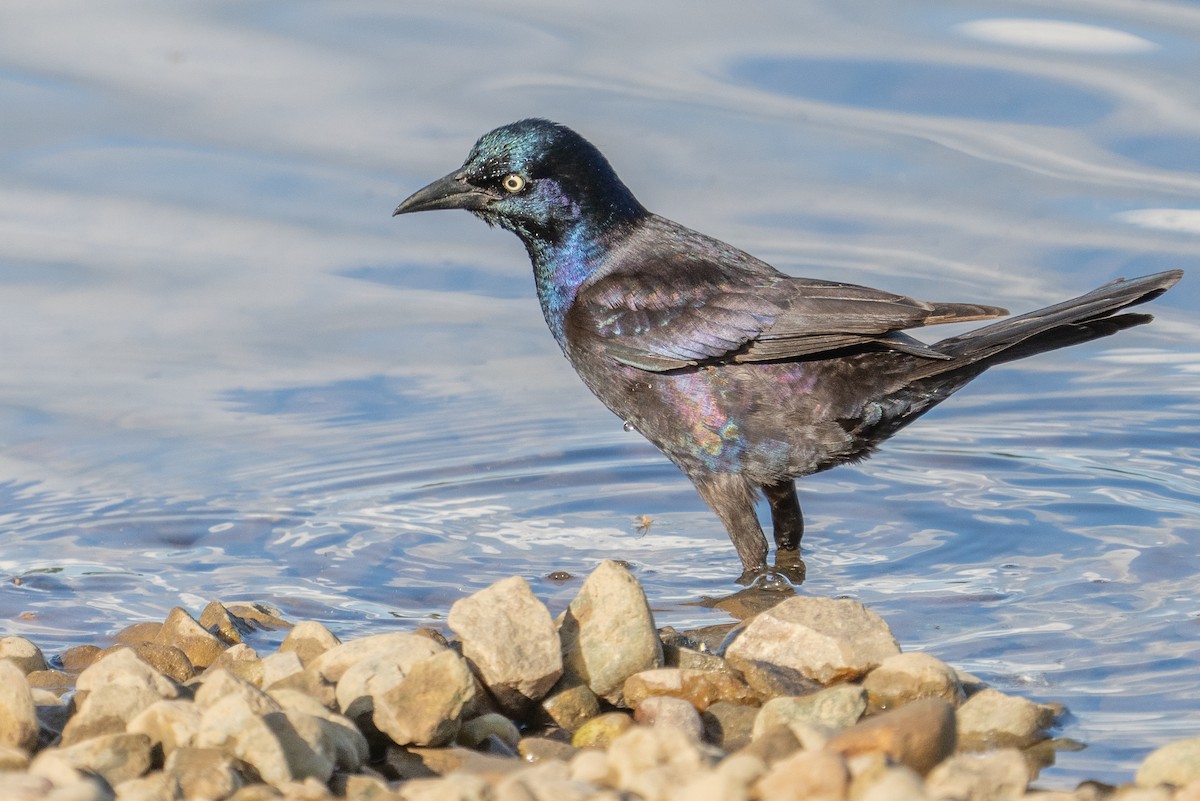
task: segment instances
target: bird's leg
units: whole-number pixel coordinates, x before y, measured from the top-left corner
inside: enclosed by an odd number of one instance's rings
[[[756,515],[754,507],[755,493],[751,486],[739,475],[730,473],[710,473],[694,477],[693,481],[700,495],[722,521],[743,565],[744,571],[738,582],[747,584],[766,570],[767,541]]]
[[[802,513],[793,479],[788,478],[774,484],[762,487],[769,504],[772,518],[774,539],[778,551],[798,550],[802,539],[804,526]]]

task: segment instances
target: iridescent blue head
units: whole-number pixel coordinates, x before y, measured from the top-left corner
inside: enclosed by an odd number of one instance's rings
[[[600,151],[570,128],[542,119],[526,119],[496,129],[479,138],[461,168],[416,192],[397,207],[394,214],[450,208],[466,209],[490,224],[498,225],[520,236],[531,251],[561,246],[582,228],[598,233],[648,214],[621,181]]]

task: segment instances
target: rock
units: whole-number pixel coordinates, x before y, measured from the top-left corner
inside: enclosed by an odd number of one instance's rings
[[[164,755],[169,755],[178,748],[189,746],[193,743],[200,726],[201,710],[196,704],[177,700],[160,700],[147,707],[129,721],[126,730],[130,733],[144,734],[149,738],[151,745],[160,748]]]
[[[589,720],[600,714],[600,701],[587,685],[575,680],[573,684],[568,680],[560,680],[541,704],[541,710],[556,725],[569,732],[576,731]]]
[[[448,626],[462,641],[463,655],[477,672],[503,710],[512,714],[521,714],[547,694],[563,673],[562,651],[551,616],[544,605],[536,598],[523,577],[512,577],[497,582],[491,586],[453,604],[448,617]]]
[[[132,649],[122,647],[113,650],[98,659],[78,676],[76,683],[76,704],[78,705],[86,698],[86,694],[100,687],[125,687],[135,691],[145,689],[150,691],[158,698],[172,699],[179,696],[181,687],[138,658]]]
[[[263,683],[264,670],[263,661],[259,658],[254,650],[244,643],[238,643],[228,648],[219,654],[209,667],[207,671],[224,670],[236,676],[257,687],[261,687]]]
[[[520,760],[510,757],[500,757],[455,746],[440,748],[408,747],[391,746],[385,752],[384,767],[404,779],[409,779],[432,776],[441,776],[453,773],[467,773],[495,779],[525,767]]]
[[[198,748],[216,748],[253,766],[264,781],[277,786],[291,780],[313,777],[327,782],[334,770],[336,750],[316,719],[304,714],[284,711],[272,700],[275,709],[264,712],[251,703],[243,692],[222,696],[204,710],[195,743]]]
[[[132,646],[142,642],[154,642],[162,628],[163,623],[153,622],[143,622],[129,625],[120,631],[114,638],[116,643]]]
[[[154,771],[138,778],[128,779],[113,788],[119,801],[165,801],[165,799],[173,799],[175,795],[168,777],[160,771]]]
[[[568,764],[570,779],[595,785],[606,782],[608,774],[607,754],[599,749],[588,748],[578,751]]]
[[[0,661],[7,661],[14,665],[23,675],[35,671],[47,670],[49,666],[39,648],[29,640],[18,636],[8,636],[0,638]]]
[[[95,737],[71,746],[45,749],[36,756],[29,768],[30,773],[45,776],[55,781],[69,770],[97,773],[111,785],[139,777],[148,771],[152,761],[150,740],[145,735],[121,733]]]
[[[401,801],[488,801],[488,782],[481,776],[465,773],[435,778],[410,780],[403,785],[398,796]]]
[[[209,667],[226,648],[226,644],[208,631],[185,610],[176,606],[170,612],[153,641],[157,644],[179,648],[195,668],[202,669]]]
[[[749,743],[755,718],[758,712],[757,707],[721,701],[713,704],[701,715],[706,740],[711,743],[727,751],[735,750],[741,748]]]
[[[171,752],[166,758],[163,771],[168,781],[168,786],[178,791],[177,797],[185,799],[225,799],[247,783],[238,770],[234,758],[215,748],[180,747]]]
[[[236,618],[239,626],[244,631],[250,631],[255,629],[266,630],[275,630],[287,628],[291,628],[292,624],[281,618],[279,610],[262,603],[232,603],[225,606],[228,613]]]
[[[58,655],[64,671],[74,674],[81,672],[96,660],[101,652],[100,648],[94,645],[86,644],[69,648]]]
[[[196,672],[193,665],[184,652],[177,647],[150,642],[145,642],[129,646],[140,659],[165,676],[177,682],[183,683],[192,678]]]
[[[1136,775],[1136,784],[1147,787],[1164,784],[1182,787],[1192,782],[1200,781],[1200,736],[1169,743],[1157,749],[1147,756],[1138,769]]]
[[[25,749],[4,745],[0,745],[0,773],[24,771],[28,766],[30,759],[30,755]],[[0,727],[5,725],[0,721]],[[1,727],[0,732],[4,732]]]
[[[623,686],[626,679],[639,671],[661,667],[663,662],[662,647],[655,628],[653,617],[641,587],[627,569],[612,560],[604,560],[589,576],[563,615],[559,633],[562,642],[565,671],[585,683],[598,696],[617,706],[623,706]]]
[[[955,755],[933,769],[926,778],[926,791],[935,798],[959,798],[971,801],[1007,801],[1021,798],[1024,794],[1030,779],[1027,763],[1019,751],[1015,749],[1003,749],[982,754],[961,754]]]
[[[441,745],[452,741],[458,733],[462,712],[475,695],[475,683],[470,670],[457,654],[449,650],[443,650],[413,665],[399,681],[392,681],[386,676],[379,680],[368,678],[366,683],[373,702],[372,718],[376,727],[398,745],[414,744],[424,746]]]
[[[515,753],[521,738],[520,732],[515,724],[509,718],[497,713],[487,713],[464,722],[461,727],[456,741],[460,745],[470,748],[477,748],[490,738],[494,737]]]
[[[806,724],[836,731],[847,728],[857,722],[866,709],[867,697],[863,688],[855,685],[837,685],[810,695],[796,697],[788,696],[771,699],[763,704],[756,717],[753,728],[753,736],[758,736],[759,732],[773,726],[782,725]]]
[[[527,762],[534,763],[545,760],[554,760],[569,762],[579,750],[569,743],[547,737],[522,737],[517,744],[517,751],[519,756]]]
[[[252,627],[230,612],[224,605],[217,601],[211,601],[202,612],[197,622],[202,627],[228,645],[235,645],[243,642],[243,633],[249,633]]]
[[[717,701],[745,704],[757,703],[758,698],[748,685],[728,672],[673,668],[659,668],[639,672],[629,677],[624,683],[623,692],[625,704],[631,708],[637,707],[645,699],[654,696],[671,696],[689,701],[700,713]]]
[[[264,657],[261,661],[262,670],[261,685],[264,689],[269,689],[274,685],[290,677],[302,674],[304,668],[300,657],[294,652],[277,652]]]
[[[577,748],[607,748],[616,738],[635,725],[631,716],[623,712],[611,712],[599,715],[588,721],[573,733],[571,744]]]
[[[682,698],[667,696],[653,696],[643,700],[637,705],[634,716],[635,722],[642,725],[677,729],[693,740],[700,741],[703,735],[703,725],[698,712],[692,703]]]
[[[744,674],[751,686],[757,690],[769,692],[769,687],[760,688],[755,675],[765,666],[825,685],[855,679],[875,668],[885,659],[899,653],[899,648],[885,622],[857,601],[815,597],[792,597],[755,616],[727,649],[725,655],[727,663]]]
[[[757,759],[763,765],[763,772],[769,766],[799,750],[802,750],[802,742],[789,726],[777,725],[754,734],[751,742],[737,750],[737,754]],[[823,741],[820,747],[806,750],[819,750],[824,747]]]
[[[412,664],[445,650],[445,647],[425,637],[411,633],[392,632],[355,639],[334,647],[314,658],[306,666],[304,675],[310,679],[307,691],[331,709],[336,703],[343,713],[352,718],[370,713],[370,694],[365,685],[366,678],[377,673],[391,671],[401,676]],[[356,671],[349,678],[345,675],[352,670]]]
[[[891,709],[913,700],[930,697],[940,698],[957,707],[964,700],[964,693],[955,670],[937,658],[922,652],[900,653],[889,657],[867,675],[863,682],[868,698],[868,706],[872,714]]]
[[[271,696],[285,711],[302,713],[317,719],[334,750],[336,767],[343,771],[356,771],[369,759],[369,748],[365,736],[351,720],[328,709],[315,699],[298,691],[283,689],[278,691],[272,691]]]
[[[568,766],[564,763],[551,762],[541,764],[504,777],[497,782],[492,791],[492,801],[589,801],[597,796],[596,789],[593,785],[572,779]]]
[[[859,801],[925,801],[931,797],[926,794],[923,780],[919,774],[905,766],[889,766],[859,782],[852,783],[851,797]],[[1070,801],[1082,801],[1072,796]]]
[[[19,664],[9,659],[0,659],[0,746],[20,749],[26,752],[32,752],[37,743],[39,727],[31,690],[25,677],[25,673]],[[11,637],[4,640],[14,640],[21,639]]]
[[[312,621],[306,621],[297,624],[291,629],[279,647],[278,653],[294,653],[299,659],[302,665],[306,666],[323,653],[343,643],[322,624]]]
[[[702,755],[697,742],[678,730],[667,728],[652,728],[635,726],[619,736],[609,746],[607,757],[609,784],[619,790],[631,793],[646,801],[668,801],[674,797],[674,791],[687,783],[700,772],[708,772],[708,760]]]
[[[195,692],[195,705],[205,711],[234,696],[243,700],[249,708],[258,714],[282,711],[282,707],[269,695],[245,680],[224,669],[218,669],[206,672],[202,682]]]
[[[834,736],[829,742],[828,748],[848,756],[866,753],[880,753],[925,775],[936,765],[953,753],[956,745],[954,708],[941,699],[929,698],[912,702],[892,711],[866,719]]]
[[[800,751],[775,763],[754,785],[755,797],[777,801],[805,801],[809,799],[840,799],[845,797],[850,779],[845,762],[839,754],[828,751]]]
[[[26,675],[26,679],[31,689],[44,689],[60,697],[75,687],[74,677],[61,671],[51,669],[43,671],[35,671]]]
[[[993,748],[1024,748],[1045,739],[1047,735],[1045,730],[1051,726],[1056,716],[1056,709],[1047,705],[1040,705],[1020,697],[1007,695],[989,687],[970,697],[957,711],[957,722],[960,746],[964,750],[983,750]]]
[[[79,677],[81,702],[76,713],[68,719],[62,733],[62,745],[71,746],[96,737],[120,734],[126,731],[128,723],[144,710],[165,697],[161,693],[178,694],[176,687],[140,660],[128,649],[123,649],[98,661]],[[129,683],[119,683],[123,678],[113,675],[113,683],[101,684],[91,675],[94,671],[103,670],[111,676],[114,658],[122,665],[144,673],[125,676]],[[89,688],[84,696],[82,689],[85,683]],[[136,683],[138,679],[145,680],[143,684]]]

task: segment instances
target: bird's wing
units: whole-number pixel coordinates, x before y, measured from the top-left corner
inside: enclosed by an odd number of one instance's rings
[[[992,306],[929,303],[860,286],[793,278],[759,268],[734,270],[721,262],[676,254],[669,266],[656,259],[652,269],[624,269],[603,274],[582,287],[567,318],[568,327],[599,344],[612,359],[649,371],[659,372],[716,362],[774,361],[800,358],[870,344],[937,359],[949,358],[900,331],[925,325],[990,318],[1008,313]]]

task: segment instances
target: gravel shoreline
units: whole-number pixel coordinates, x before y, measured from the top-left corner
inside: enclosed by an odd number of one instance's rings
[[[433,630],[384,633],[342,642],[319,622],[288,623],[257,606],[209,604],[197,618],[176,607],[162,623],[138,623],[122,631],[113,647],[80,646],[61,653],[52,668],[34,643],[19,637],[0,638],[0,799],[163,801],[174,799],[414,801],[651,801],[1009,799],[1052,801],[1200,801],[1200,737],[1174,742],[1150,754],[1126,785],[1085,782],[1072,792],[1036,790],[1036,775],[1065,744],[1051,737],[1060,708],[1001,693],[926,653],[903,653],[883,620],[854,600],[791,596],[733,626],[688,633],[657,628],[641,587],[621,563],[606,561],[588,577],[567,610],[556,621],[519,576],[503,580],[454,604],[447,618],[452,640]],[[289,629],[277,652],[260,657],[242,639],[254,627]]]

